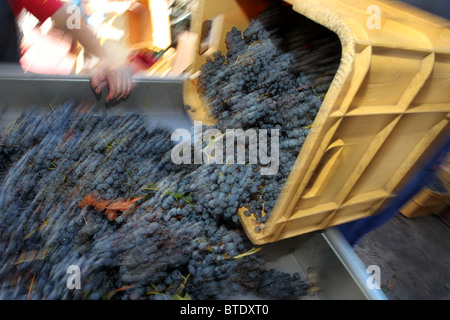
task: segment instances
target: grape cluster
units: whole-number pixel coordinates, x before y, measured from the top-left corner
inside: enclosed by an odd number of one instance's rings
[[[170,140],[172,132],[164,128],[145,129],[143,118],[136,114],[100,114],[95,108],[85,111],[70,101],[44,115],[32,110],[25,112],[7,127],[0,139],[0,299],[225,299],[248,295],[272,299],[295,299],[307,293],[308,285],[299,275],[266,269],[264,256],[254,252],[252,244],[241,227],[237,212],[243,209],[245,218],[254,219],[256,233],[262,231],[278,198],[321,104],[319,95],[304,77],[292,68],[293,56],[278,49],[276,40],[260,21],[254,20],[243,33],[234,28],[226,36],[228,51],[225,56],[219,52],[202,67],[198,87],[216,121],[209,129],[278,129],[280,133],[280,169],[275,175],[260,175],[262,164],[209,164],[175,165],[170,158],[175,143]],[[80,267],[81,287],[75,290],[67,289],[68,267],[74,265]],[[88,205],[80,205],[89,197],[96,200]]]
[[[290,52],[285,52],[279,48],[283,40],[276,37],[276,32],[268,32],[262,20],[254,19],[243,33],[234,27],[226,36],[227,53],[216,52],[202,67],[197,87],[215,121],[211,128],[224,132],[228,129],[279,130],[279,171],[274,175],[261,175],[259,171],[263,165],[247,164],[245,166],[235,165],[219,167],[210,175],[211,188],[219,187],[211,191],[215,193],[210,204],[224,220],[233,219],[236,209],[245,208],[244,215],[254,220],[256,232],[260,232],[264,227],[288,177],[322,103],[322,94],[315,89],[315,84],[302,72],[295,69],[295,56]],[[228,209],[224,211],[217,208],[223,203]],[[226,202],[231,198],[237,202],[237,207],[234,201]],[[319,68],[317,72],[324,71]]]
[[[94,110],[82,114],[70,101],[46,116],[30,111],[23,114],[1,135],[0,153],[5,160],[2,175],[0,194],[0,257],[2,262],[0,270],[0,299],[171,299],[189,296],[194,299],[221,299],[244,295],[253,290],[256,295],[263,284],[260,280],[265,271],[263,257],[255,255],[238,257],[253,247],[239,226],[236,211],[240,204],[236,196],[246,188],[227,189],[224,183],[214,183],[216,169],[212,166],[201,165],[174,170],[168,159],[174,144],[170,139],[171,131],[159,128],[146,130],[142,119],[136,114],[99,116]],[[80,203],[89,194],[100,195],[103,202],[118,199],[138,199],[133,207],[125,211],[112,221],[92,206],[80,207]],[[67,289],[67,267],[77,265],[81,271],[81,290]],[[238,167],[222,167],[224,177],[233,177]],[[216,199],[213,189],[229,192],[231,197]],[[241,282],[251,272],[255,277]],[[239,176],[244,182],[246,171],[242,171]],[[228,218],[232,224],[224,223]]]

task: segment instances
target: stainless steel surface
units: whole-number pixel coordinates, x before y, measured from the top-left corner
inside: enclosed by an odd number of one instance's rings
[[[68,101],[72,101],[77,104],[83,103],[97,106],[98,112],[109,112],[118,113],[135,112],[145,117],[149,126],[157,124],[174,129],[181,128],[190,128],[191,120],[184,108],[183,97],[182,93],[184,78],[155,78],[137,77],[133,79],[134,89],[128,98],[115,104],[108,104],[104,102],[107,92],[106,88],[99,97],[91,88],[90,81],[87,76],[45,75],[25,73],[16,65],[0,64],[0,111],[2,116],[10,118],[14,118],[20,112],[31,107],[35,107],[44,111],[50,112],[52,108]],[[8,122],[4,117],[1,122]]]
[[[30,74],[24,74],[16,66],[0,65],[0,125],[6,125],[17,117],[18,113],[33,106],[50,113],[53,107],[70,100],[76,103],[95,104],[100,112],[112,112],[116,113],[131,112],[137,112],[146,118],[148,125],[158,124],[174,128],[187,128],[192,123],[184,109],[182,89],[184,78],[165,79],[161,78],[138,78],[134,79],[135,88],[129,98],[113,106],[104,103],[105,91],[100,98],[95,95],[90,86],[89,78],[80,76],[57,76]],[[369,275],[360,259],[336,229],[329,229],[323,232],[317,232],[265,245],[261,251],[265,256],[268,267],[291,273],[298,272],[311,281],[315,292],[304,298],[309,299],[387,299],[381,290],[367,288],[366,282]]]
[[[337,229],[331,228],[325,231],[308,234],[265,245],[261,251],[265,256],[267,267],[291,273],[298,272],[312,284],[312,293],[305,297],[305,299],[346,300],[387,300],[381,289],[369,289],[366,284],[367,280],[371,274],[366,272],[366,267]]]
[[[368,266],[365,266],[349,244],[343,237],[341,233],[336,228],[331,228],[322,234],[325,240],[330,246],[336,255],[340,260],[341,264],[346,268],[348,274],[352,277],[354,281],[359,287],[361,291],[368,299],[377,300],[386,300],[387,298],[381,289],[369,288],[367,284],[368,279],[372,274],[366,270]],[[370,278],[368,283],[372,282]]]

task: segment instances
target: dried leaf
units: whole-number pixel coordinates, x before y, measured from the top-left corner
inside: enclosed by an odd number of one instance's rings
[[[114,292],[118,292],[123,291],[134,288],[136,286],[125,286],[123,287],[122,287],[118,289],[114,290]]]
[[[36,274],[34,274],[31,282],[31,285],[30,285],[27,297],[27,300],[29,300],[30,296],[33,286]]]
[[[129,199],[119,199],[114,201],[114,202],[107,206],[107,209],[110,210],[114,210],[124,212],[131,208],[133,205],[134,207],[134,203],[143,198],[141,197],[137,197],[139,198]]]
[[[105,214],[110,221],[113,221],[117,219],[118,217],[118,215],[116,211],[112,210],[107,210],[106,209]]]
[[[105,214],[110,221],[114,221],[118,218],[119,214],[128,210],[133,207],[135,203],[143,197],[131,198],[133,199],[122,198],[111,201],[106,200],[99,195],[95,193],[91,193],[86,196],[83,199],[78,205],[80,208],[84,208],[88,206],[92,206],[96,211],[101,212],[105,211]]]
[[[393,285],[390,281],[388,281],[386,286],[388,286],[386,287],[390,290],[392,290],[393,286],[394,288],[394,283]]]
[[[112,299],[115,294],[122,291],[126,291],[126,290],[134,288],[134,286],[126,286],[122,287],[118,289],[110,291],[105,295],[105,299],[109,300]]]
[[[105,210],[106,208],[110,203],[110,202],[93,193],[91,193],[86,196],[83,199],[79,204],[78,206],[81,208],[86,208],[84,207],[90,206],[94,207],[95,210],[101,212]]]

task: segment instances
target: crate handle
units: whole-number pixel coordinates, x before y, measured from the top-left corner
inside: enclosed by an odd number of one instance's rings
[[[215,52],[219,50],[219,46],[221,41],[221,35],[223,27],[224,21],[224,14],[219,14],[214,18],[209,20],[205,20],[202,25],[202,29],[200,38],[198,51],[198,55],[202,56],[203,55],[210,55]]]
[[[329,145],[324,154],[324,155],[332,152],[332,154],[328,159],[324,165],[311,188],[308,190],[302,198],[306,199],[307,198],[312,198],[319,195],[320,191],[325,184],[330,174],[336,166],[339,158],[342,152],[344,146],[347,146],[342,139],[339,139]]]

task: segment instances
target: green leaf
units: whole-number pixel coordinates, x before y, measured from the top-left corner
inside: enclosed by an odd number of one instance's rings
[[[237,255],[232,258],[236,259],[239,259],[249,255],[251,255],[261,250],[263,248],[259,247],[261,248],[253,248],[250,250],[244,253]]]
[[[172,300],[192,300],[192,299],[187,292],[184,296],[176,295],[176,294],[172,296]]]

